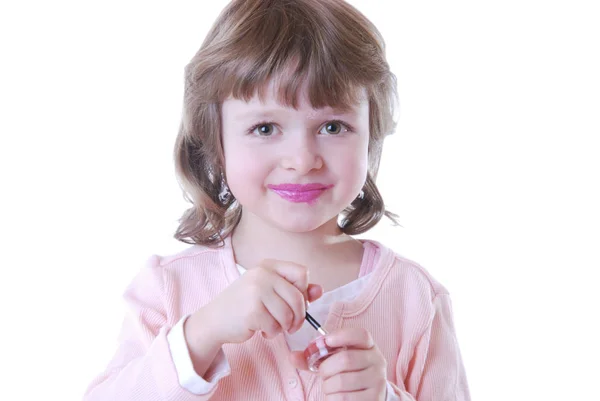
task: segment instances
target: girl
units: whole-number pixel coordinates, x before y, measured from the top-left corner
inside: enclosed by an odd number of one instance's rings
[[[396,85],[384,56],[384,43],[377,29],[354,8],[340,0],[233,0],[221,14],[186,70],[183,120],[175,147],[176,171],[192,207],[182,216],[175,238],[194,245],[174,256],[153,256],[123,294],[132,312],[125,320],[117,352],[104,372],[87,389],[84,400],[369,400],[469,400],[469,392],[453,325],[450,297],[446,289],[417,264],[374,241],[358,240],[351,236],[368,231],[385,215],[394,220],[394,215],[387,211],[375,183],[384,136],[393,132]],[[304,318],[313,316],[327,335],[315,342],[318,333]],[[319,356],[319,349],[333,351],[315,367],[311,358]]]

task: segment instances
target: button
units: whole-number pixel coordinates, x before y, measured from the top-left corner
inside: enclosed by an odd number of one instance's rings
[[[297,386],[298,382],[296,378],[292,378],[288,380],[288,384],[291,388],[295,388]]]

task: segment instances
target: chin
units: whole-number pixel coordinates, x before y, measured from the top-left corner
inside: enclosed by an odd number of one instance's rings
[[[332,220],[332,217],[319,215],[307,215],[306,211],[301,213],[273,213],[267,216],[262,216],[265,220],[270,222],[270,224],[284,231],[296,233],[305,233],[313,231]]]
[[[272,225],[273,225],[284,231],[296,233],[305,233],[310,232],[315,230],[327,221],[312,221],[308,219],[298,220],[286,218],[275,220],[271,217],[270,220]]]

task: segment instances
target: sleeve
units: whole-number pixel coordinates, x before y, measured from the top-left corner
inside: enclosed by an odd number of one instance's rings
[[[389,381],[387,381],[387,387],[386,400],[384,401],[413,401],[414,399],[409,395],[406,392],[402,392]]]
[[[211,392],[203,395],[193,394],[180,385],[167,338],[171,328],[167,325],[163,273],[159,257],[153,256],[141,270],[125,291],[124,298],[128,311],[121,328],[117,350],[103,373],[94,378],[84,393],[83,401],[90,401],[204,401],[210,399],[218,385],[214,386]]]
[[[466,376],[458,343],[455,333],[451,302],[449,294],[443,293],[436,296],[433,301],[434,313],[432,320],[418,342],[412,359],[410,363],[409,372],[403,383],[399,386],[391,384],[395,391],[402,401],[471,401]],[[401,373],[398,366],[397,372],[399,378]]]
[[[230,367],[228,362],[222,349],[221,348],[212,363],[208,368],[206,374],[207,380],[197,374],[194,368],[185,337],[184,328],[184,324],[189,315],[187,315],[180,320],[170,331],[167,336],[167,339],[180,385],[191,393],[199,395],[208,394],[216,387],[218,380],[230,374]]]

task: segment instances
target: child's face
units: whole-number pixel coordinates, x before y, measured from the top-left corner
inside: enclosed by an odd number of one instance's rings
[[[263,104],[256,95],[248,102],[231,98],[224,101],[222,107],[222,130],[226,173],[228,186],[243,208],[244,214],[249,212],[266,222],[281,229],[294,232],[307,232],[315,229],[334,218],[356,198],[365,183],[368,166],[369,120],[369,105],[366,96],[349,111],[337,113],[329,108],[313,109],[308,101],[305,90],[299,98],[299,109],[285,107],[276,101],[271,86]],[[311,188],[272,188],[273,185],[290,184],[316,184],[323,184],[328,190],[308,190]]]

